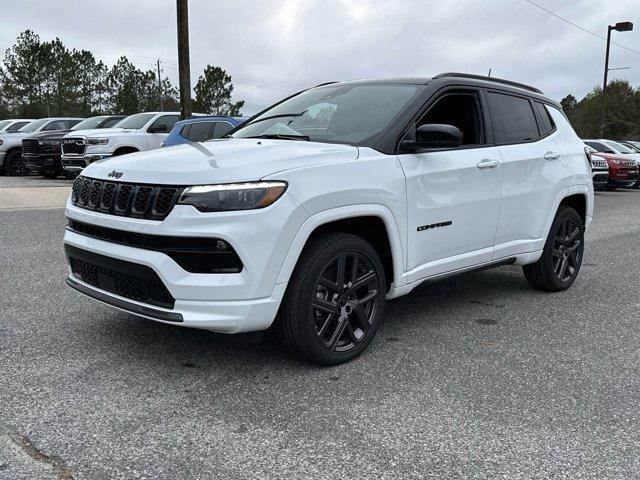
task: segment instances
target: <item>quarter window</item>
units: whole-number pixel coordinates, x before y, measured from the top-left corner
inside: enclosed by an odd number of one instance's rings
[[[494,135],[496,143],[503,144],[533,141],[540,137],[533,110],[528,99],[500,93],[488,92],[488,98],[492,114],[492,121],[494,129]]]
[[[540,121],[540,128],[542,136],[545,136],[549,134],[554,131],[555,127],[553,120],[551,117],[547,108],[545,105],[539,102],[534,102],[534,107],[538,113],[538,117]]]

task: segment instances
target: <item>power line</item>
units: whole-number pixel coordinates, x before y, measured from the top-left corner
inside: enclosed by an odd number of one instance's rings
[[[555,13],[536,3],[531,0],[523,0],[526,2],[536,7],[557,18],[569,24],[574,27],[579,29],[589,34],[597,37],[601,39],[606,41],[606,37],[603,36],[585,28]],[[617,46],[632,52],[640,55],[640,51],[635,50],[624,45],[611,41],[611,43]]]

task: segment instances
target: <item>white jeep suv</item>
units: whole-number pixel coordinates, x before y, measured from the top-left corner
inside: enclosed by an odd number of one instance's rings
[[[522,265],[526,279],[536,288],[560,292],[574,283],[582,262],[585,230],[592,218],[593,192],[590,166],[582,144],[557,104],[532,87],[498,79],[451,73],[423,79],[370,80],[326,84],[301,92],[256,115],[223,139],[134,154],[89,165],[75,183],[66,208],[68,227],[63,241],[70,266],[68,286],[123,311],[165,323],[229,333],[260,331],[274,325],[287,348],[297,356],[323,365],[336,364],[355,358],[370,343],[383,318],[386,300],[406,294],[423,282],[466,271],[509,264]]]

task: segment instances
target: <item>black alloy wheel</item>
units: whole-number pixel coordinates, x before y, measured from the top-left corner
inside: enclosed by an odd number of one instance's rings
[[[379,289],[379,278],[370,260],[358,252],[346,252],[339,255],[328,264],[316,282],[315,297],[311,305],[310,314],[318,336],[323,345],[332,351],[345,352],[356,347],[370,329],[373,320],[381,293]]]
[[[362,238],[348,233],[321,233],[305,247],[291,276],[275,327],[284,346],[297,357],[322,365],[334,365],[346,362],[360,355],[372,340],[383,318],[386,301],[386,281],[384,268],[376,250]]]
[[[581,263],[582,257],[582,244],[581,227],[574,217],[566,217],[560,224],[554,238],[552,254],[553,262],[553,269],[558,279],[562,282],[569,281],[575,274]]]
[[[23,157],[19,151],[14,151],[6,155],[5,161],[5,169],[8,174],[14,176],[24,176],[29,174],[29,171],[26,167]]]

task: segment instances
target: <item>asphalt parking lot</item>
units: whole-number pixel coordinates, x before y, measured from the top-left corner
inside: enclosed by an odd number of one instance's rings
[[[412,294],[389,303],[386,320],[368,350],[352,363],[329,369],[302,363],[283,353],[269,335],[257,346],[204,332],[157,324],[100,306],[63,286],[66,270],[61,240],[65,221],[59,198],[71,182],[0,177],[0,202],[11,188],[62,188],[44,205],[0,205],[0,478],[34,480],[42,479],[379,478],[560,478],[627,479],[640,477],[640,190],[597,193],[595,221],[587,237],[587,251],[580,276],[571,290],[557,295],[532,291],[517,266],[470,274],[417,288]]]

